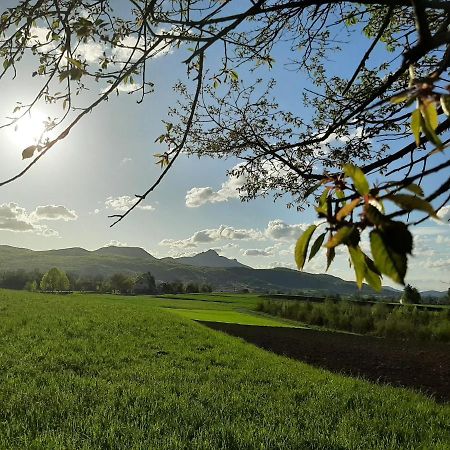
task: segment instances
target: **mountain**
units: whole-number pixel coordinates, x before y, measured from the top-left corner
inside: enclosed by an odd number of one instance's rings
[[[235,291],[246,288],[252,291],[261,292],[279,291],[286,292],[313,291],[318,295],[337,294],[355,294],[359,292],[355,282],[345,281],[329,274],[312,274],[284,268],[266,269],[254,269],[238,262],[221,256],[212,250],[204,252],[192,257],[158,259],[141,248],[125,247],[106,247],[92,251],[79,248],[39,251],[0,245],[0,273],[4,271],[22,269],[29,271],[36,269],[46,271],[53,267],[57,267],[71,273],[85,276],[102,275],[106,277],[118,272],[136,274],[150,271],[157,280],[208,283],[216,290]],[[399,292],[387,287],[381,294],[387,296],[398,295]],[[361,294],[374,295],[373,291],[365,285]]]
[[[250,268],[234,259],[230,259],[220,255],[214,250],[211,249],[191,257],[184,257],[174,258],[175,261],[179,263],[191,266],[202,267],[241,267]]]
[[[92,252],[93,253],[98,255],[117,256],[121,257],[144,258],[149,258],[155,260],[157,259],[151,255],[143,249],[138,247],[127,247],[109,246],[107,247],[103,247]]]
[[[424,291],[420,292],[420,293],[422,297],[426,297],[439,298],[444,297],[448,295],[448,292],[446,291],[444,292],[432,290],[428,290],[430,291]]]

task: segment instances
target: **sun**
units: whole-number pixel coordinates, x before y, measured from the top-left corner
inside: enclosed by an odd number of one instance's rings
[[[21,118],[13,125],[9,129],[9,136],[13,143],[22,148],[32,145],[38,144],[40,139],[44,139],[47,137],[46,126],[46,122],[49,120],[47,116],[40,111],[33,111],[32,113],[28,114]]]

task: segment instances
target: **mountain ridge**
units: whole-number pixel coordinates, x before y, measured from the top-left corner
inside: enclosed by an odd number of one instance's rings
[[[347,281],[332,275],[301,272],[287,268],[265,269],[255,269],[219,255],[214,250],[200,253],[200,258],[191,257],[196,264],[192,264],[192,259],[172,258],[158,259],[140,247],[105,247],[91,251],[76,247],[43,251],[0,245],[0,271],[23,269],[28,271],[37,270],[46,271],[53,267],[58,267],[70,273],[86,276],[109,276],[118,272],[137,274],[150,271],[159,281],[173,281],[209,283],[217,290],[236,291],[247,289],[258,292],[289,292],[312,291],[323,295],[332,294],[357,294],[376,295],[374,291],[365,286],[359,291],[354,281]],[[216,262],[220,261],[228,266],[211,267],[199,266],[198,261],[204,259],[204,253],[208,257],[213,257]],[[400,293],[390,288],[382,290],[382,295],[391,296]]]

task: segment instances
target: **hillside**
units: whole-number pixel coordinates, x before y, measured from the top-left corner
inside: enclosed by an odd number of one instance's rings
[[[30,271],[36,269],[45,271],[52,267],[59,267],[67,272],[87,276],[98,275],[109,276],[118,272],[134,274],[150,271],[158,281],[195,281],[201,283],[209,283],[217,290],[235,291],[246,288],[257,292],[278,291],[286,292],[299,291],[312,291],[322,294],[353,294],[359,292],[354,282],[349,282],[328,274],[312,274],[284,268],[268,269],[253,269],[233,260],[220,256],[214,251],[205,252],[190,258],[169,258],[157,259],[141,248],[119,247],[107,247],[92,251],[76,248],[42,251],[36,251],[8,246],[0,246],[0,271],[23,269]],[[390,295],[394,293],[390,287],[382,291],[382,295]],[[217,266],[204,267],[198,264],[205,264],[208,260]],[[365,287],[361,293],[373,295],[373,291]],[[219,262],[224,265],[218,267]]]
[[[235,259],[230,259],[220,255],[214,250],[211,249],[193,256],[188,257],[170,258],[165,258],[165,260],[171,260],[181,264],[198,267],[207,267],[211,268],[216,267],[241,267],[250,268]]]

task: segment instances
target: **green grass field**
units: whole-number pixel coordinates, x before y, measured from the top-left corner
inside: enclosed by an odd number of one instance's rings
[[[211,330],[167,308],[190,309],[220,310],[224,303],[210,299],[183,300],[137,297],[71,295],[62,296],[0,291],[0,449],[311,449],[450,449],[450,406],[437,404],[424,396],[406,390],[377,385],[333,374],[264,351],[235,338]],[[254,301],[249,297],[227,302],[237,309]]]

